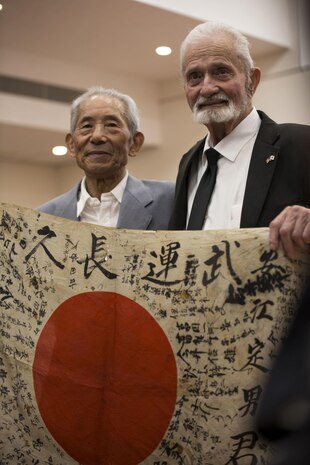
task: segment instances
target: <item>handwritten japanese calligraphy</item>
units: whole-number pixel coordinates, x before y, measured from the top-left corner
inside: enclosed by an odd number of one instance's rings
[[[0,464],[5,465],[92,465],[142,465],[269,465],[273,452],[256,431],[255,420],[267,377],[292,320],[310,259],[301,253],[296,260],[290,260],[281,253],[268,250],[268,229],[180,232],[118,230],[65,220],[13,205],[0,204]],[[61,426],[51,407],[55,397],[61,404]],[[123,430],[110,436],[115,424]],[[130,439],[138,424],[136,435],[140,440]],[[75,440],[75,433],[84,435]]]

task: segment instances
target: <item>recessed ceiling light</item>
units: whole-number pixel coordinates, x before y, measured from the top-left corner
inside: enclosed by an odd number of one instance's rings
[[[1,3],[0,6],[0,12],[3,8],[3,5]]]
[[[170,55],[172,51],[170,47],[166,46],[160,46],[155,49],[157,50],[155,50],[158,55],[165,56]]]
[[[54,147],[53,147],[52,151],[53,155],[60,156],[62,156],[67,154],[67,147],[63,146],[56,146]]]

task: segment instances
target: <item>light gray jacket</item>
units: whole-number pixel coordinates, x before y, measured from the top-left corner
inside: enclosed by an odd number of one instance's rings
[[[172,209],[175,186],[173,182],[165,181],[145,180],[141,180],[129,175],[121,204],[117,228],[148,230],[167,230],[169,219]],[[72,220],[79,221],[77,214],[77,204],[78,196],[80,191],[81,181],[79,181],[70,191],[57,197],[38,207],[36,210],[46,213]]]

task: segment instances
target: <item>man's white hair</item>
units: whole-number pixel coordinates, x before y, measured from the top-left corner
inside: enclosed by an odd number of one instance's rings
[[[235,51],[237,55],[243,62],[246,76],[249,77],[250,73],[254,66],[254,63],[250,53],[250,46],[248,40],[241,32],[234,28],[223,23],[219,22],[207,21],[207,22],[200,24],[190,31],[184,40],[181,45],[180,52],[181,65],[182,69],[182,74],[184,74],[184,60],[186,53],[188,47],[193,44],[202,42],[203,40],[207,41],[213,39],[215,35],[222,34],[226,34],[233,38],[234,42]]]
[[[138,108],[134,100],[129,96],[118,91],[114,89],[101,87],[102,86],[92,86],[85,92],[76,98],[72,103],[71,107],[70,130],[72,135],[76,127],[79,109],[80,105],[92,97],[97,96],[106,96],[114,98],[120,102],[124,108],[124,115],[126,119],[128,124],[128,129],[133,137],[139,130],[140,125]]]

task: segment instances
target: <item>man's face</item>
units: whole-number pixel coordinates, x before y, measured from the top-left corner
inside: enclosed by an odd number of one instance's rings
[[[81,104],[79,108],[76,126],[73,134],[68,134],[66,140],[71,156],[76,158],[78,166],[85,172],[86,176],[93,178],[97,178],[121,180],[125,173],[125,167],[133,146],[133,142],[124,113],[124,109],[121,102],[112,97],[99,95],[92,97]]]
[[[234,122],[233,126],[235,126],[248,114],[251,108],[251,93],[248,89],[248,84],[243,64],[234,52],[231,39],[227,36],[222,35],[209,41],[201,41],[200,43],[189,46],[185,54],[183,66],[185,82],[185,92],[188,103],[193,112],[196,121],[205,125],[213,125],[219,123],[230,123]]]

